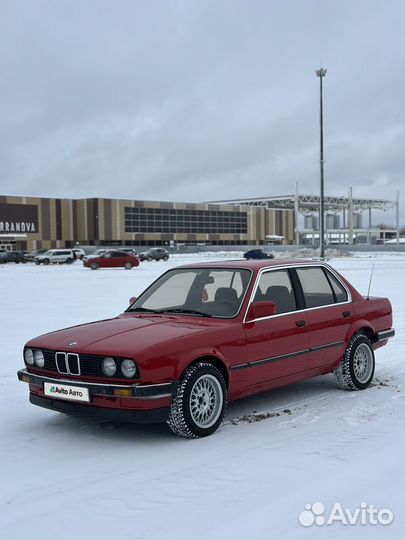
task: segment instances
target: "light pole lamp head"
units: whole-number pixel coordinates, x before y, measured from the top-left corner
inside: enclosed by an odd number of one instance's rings
[[[324,77],[326,75],[327,71],[327,70],[323,68],[319,68],[321,69],[315,70],[317,76],[320,77]]]

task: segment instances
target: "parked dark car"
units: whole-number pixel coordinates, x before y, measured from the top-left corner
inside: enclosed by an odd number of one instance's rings
[[[256,260],[267,259],[273,259],[274,255],[271,253],[265,252],[261,249],[253,249],[248,251],[243,255],[246,260],[250,260],[254,259]]]
[[[33,262],[35,258],[36,257],[40,255],[41,255],[47,251],[47,249],[35,249],[29,253],[25,254],[25,260],[28,262]]]
[[[25,253],[22,251],[6,251],[0,253],[0,263],[6,263],[10,262],[19,263],[24,263],[26,262]]]
[[[100,268],[113,268],[120,267],[129,270],[139,265],[139,259],[135,256],[130,253],[122,251],[114,250],[109,250],[98,256],[94,256],[84,257],[83,262],[84,267],[89,268],[93,270],[97,270]]]
[[[162,248],[150,248],[150,249],[144,252],[139,253],[138,257],[142,261],[153,261],[153,260],[157,261],[162,260],[167,261],[169,258],[169,253],[166,249]]]

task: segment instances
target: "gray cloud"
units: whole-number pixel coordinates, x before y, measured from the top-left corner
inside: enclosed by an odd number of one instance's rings
[[[398,189],[403,200],[403,125],[403,22],[404,9],[402,1],[352,0],[220,1],[172,1],[89,0],[85,2],[38,0],[3,0],[0,4],[0,60],[2,79],[0,86],[0,193],[77,197],[99,196],[192,201],[293,193],[297,181],[301,192],[314,193],[318,188],[318,81],[313,70],[322,62],[329,69],[325,81],[326,194],[345,194],[351,184],[356,196],[395,198]],[[394,221],[393,211],[384,215],[376,214],[376,221]]]

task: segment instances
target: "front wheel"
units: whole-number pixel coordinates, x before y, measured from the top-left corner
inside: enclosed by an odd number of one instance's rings
[[[129,262],[128,261],[125,265],[125,269],[130,270],[132,269],[132,264]]]
[[[73,263],[73,259],[69,258],[66,259],[66,264],[72,264]]]
[[[357,333],[351,339],[346,349],[343,359],[336,369],[335,374],[339,387],[345,390],[352,391],[366,389],[370,384],[373,378],[375,367],[375,360],[374,353],[371,342],[367,336],[361,333]]]
[[[50,264],[50,260],[46,258],[46,259],[43,260],[43,264],[45,265],[49,265]]]
[[[227,390],[224,378],[220,371],[211,364],[201,362],[188,367],[180,380],[176,394],[173,398],[169,417],[167,422],[172,431],[177,435],[189,438],[196,438],[210,435],[216,431],[221,423],[226,410],[227,398]]]

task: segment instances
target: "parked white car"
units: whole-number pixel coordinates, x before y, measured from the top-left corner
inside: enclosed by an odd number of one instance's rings
[[[72,250],[76,256],[76,259],[83,260],[83,259],[85,255],[85,251],[83,249],[79,248],[73,248],[73,250]]]
[[[38,265],[42,264],[47,265],[51,263],[54,264],[71,264],[75,261],[73,251],[70,249],[51,249],[42,254],[35,257],[34,262]]]

